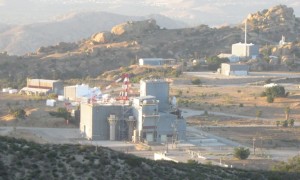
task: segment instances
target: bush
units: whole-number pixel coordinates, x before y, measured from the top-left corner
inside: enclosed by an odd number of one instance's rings
[[[197,165],[198,163],[198,161],[191,159],[190,158],[187,162],[187,164],[193,165]]]
[[[194,79],[190,82],[194,85],[200,85],[202,83],[200,79],[198,78]]]
[[[248,149],[243,148],[245,147],[237,147],[235,148],[234,149],[234,157],[240,159],[246,159],[248,158],[250,154],[250,150]]]
[[[18,108],[16,109],[11,110],[11,113],[14,117],[22,119],[25,119],[26,115],[26,113],[24,109]]]
[[[294,157],[293,158],[288,160],[288,162],[281,162],[273,166],[272,170],[274,171],[287,172],[294,172],[299,173],[300,171],[300,157],[299,155]]]
[[[64,118],[66,120],[70,119],[71,115],[66,108],[59,108],[58,107],[57,112],[52,112],[54,111],[49,112],[49,113],[51,116]]]
[[[282,86],[272,86],[274,87],[267,88],[265,91],[267,96],[278,97],[286,97],[285,88]]]

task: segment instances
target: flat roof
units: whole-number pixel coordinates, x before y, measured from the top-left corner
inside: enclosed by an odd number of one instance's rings
[[[51,82],[59,82],[62,80],[55,80],[41,79],[27,79],[30,81],[38,81]]]
[[[36,92],[39,92],[46,93],[50,91],[50,89],[46,89],[36,88],[25,87],[20,90],[21,91]]]

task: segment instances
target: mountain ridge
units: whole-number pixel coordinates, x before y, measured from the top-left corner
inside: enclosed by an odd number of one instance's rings
[[[171,19],[160,15],[151,15],[142,17],[136,16],[124,16],[122,15],[104,12],[87,12],[85,13],[76,13],[62,19],[51,22],[45,22],[26,25],[16,26],[9,26],[11,27],[4,26],[2,29],[0,25],[0,52],[8,52],[9,54],[22,55],[27,53],[36,51],[39,47],[43,46],[47,46],[57,44],[60,42],[75,42],[88,37],[95,33],[102,31],[110,30],[113,26],[126,21],[147,19],[152,18],[156,18],[158,23],[163,26],[167,28],[175,28],[187,26],[184,23],[177,21]]]

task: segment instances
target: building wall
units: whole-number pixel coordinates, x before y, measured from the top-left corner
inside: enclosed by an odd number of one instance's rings
[[[80,107],[80,131],[82,135],[88,139],[92,139],[93,135],[93,116],[94,118],[93,110],[93,106],[89,104],[86,104],[82,103]]]
[[[163,112],[169,110],[170,107],[169,102],[169,83],[163,80],[141,80],[140,85],[140,96],[155,96],[158,101],[159,99],[158,110],[159,112]]]
[[[83,134],[84,130],[84,125],[86,128],[86,137],[93,140],[109,140],[109,128],[108,117],[112,114],[116,115],[118,119],[115,130],[116,134],[115,133],[116,140],[121,140],[121,133],[119,132],[124,132],[125,136],[127,127],[123,117],[122,116],[123,109],[122,105],[94,105],[85,103],[81,103],[80,124],[80,130]]]
[[[49,80],[43,79],[27,79],[27,87],[31,88],[46,89],[51,89],[52,93],[54,93],[58,95],[62,95],[64,90],[63,83],[62,81]]]
[[[246,45],[243,43],[236,43],[238,44],[233,44],[232,47],[232,55],[238,56],[241,57],[247,57],[258,56],[259,54],[259,47],[258,45],[250,44],[246,44]]]
[[[68,87],[64,87],[64,96],[65,98],[73,101],[76,100],[76,87],[74,86],[66,86]]]
[[[232,75],[239,76],[243,76],[248,75],[248,70],[246,65],[233,65],[226,63],[222,63],[221,66],[221,74],[224,75],[228,76]]]
[[[178,119],[176,115],[165,113],[160,113],[160,118],[158,122],[157,129],[158,138],[157,139],[158,142],[163,142],[163,138],[166,136],[172,139],[173,137],[174,139],[177,135],[177,140],[185,140],[186,138],[186,123],[185,119]]]
[[[245,76],[248,75],[248,71],[244,71],[240,70],[242,71],[230,71],[230,74],[229,75],[241,76]]]
[[[139,60],[139,64],[140,66],[147,65],[156,66],[160,66],[163,60],[162,58],[142,58],[140,59]]]
[[[58,95],[63,95],[64,91],[64,86],[62,81],[58,81],[53,83],[53,88],[52,89],[53,93],[57,94]]]

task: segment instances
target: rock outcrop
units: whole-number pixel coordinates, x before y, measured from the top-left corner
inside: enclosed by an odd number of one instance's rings
[[[280,40],[282,35],[286,36],[288,40],[289,39],[293,39],[297,38],[298,33],[296,32],[300,32],[300,19],[295,17],[293,8],[290,8],[284,5],[279,5],[274,7],[267,10],[266,8],[265,10],[252,14],[250,14],[244,22],[247,20],[248,27],[249,31],[253,31],[260,34],[261,36],[259,37],[263,37],[266,39],[271,39],[275,41],[279,41]]]
[[[147,32],[152,31],[159,29],[159,26],[157,25],[155,20],[151,19],[149,20],[141,21],[137,21],[135,22],[129,21],[125,23],[118,25],[112,28],[111,33],[115,35],[132,34],[139,34]]]
[[[94,34],[91,38],[91,40],[97,43],[106,43],[111,42],[111,41],[113,37],[113,35],[109,32],[102,32]]]

